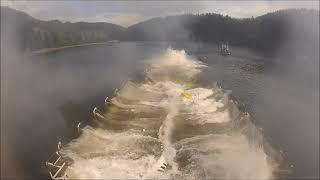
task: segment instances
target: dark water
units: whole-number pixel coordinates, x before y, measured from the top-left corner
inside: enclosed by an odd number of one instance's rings
[[[6,127],[2,133],[2,140],[6,146],[5,151],[8,155],[5,160],[8,176],[12,175],[32,177],[47,177],[47,173],[44,167],[44,162],[56,148],[56,144],[60,139],[65,143],[75,136],[75,127],[79,121],[86,121],[90,123],[92,109],[96,106],[102,106],[104,98],[112,94],[113,89],[120,86],[122,82],[130,78],[136,78],[144,71],[143,61],[164,50],[169,44],[172,48],[185,49],[188,54],[196,56],[207,56],[208,69],[203,72],[200,79],[204,84],[210,84],[216,81],[226,89],[232,90],[232,95],[240,102],[243,110],[250,112],[256,125],[262,128],[264,133],[275,147],[285,152],[289,164],[293,165],[292,172],[288,177],[297,178],[319,178],[319,111],[319,53],[306,55],[296,54],[273,56],[265,56],[243,48],[232,47],[232,56],[221,56],[217,54],[215,45],[187,43],[181,44],[153,43],[144,42],[136,43],[123,42],[98,46],[69,49],[45,55],[33,57],[27,57],[18,63],[6,61],[0,64],[7,68],[1,75],[2,83],[6,82],[2,96],[5,100],[2,105],[6,107],[4,116],[6,120],[2,127]]]

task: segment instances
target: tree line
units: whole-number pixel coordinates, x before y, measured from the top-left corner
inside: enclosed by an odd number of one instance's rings
[[[126,28],[116,25],[108,23],[93,23],[79,22],[75,23],[65,22],[64,23],[57,20],[47,21],[38,20],[25,13],[5,7],[1,7],[1,36],[12,36],[21,49],[30,51],[39,49],[94,42],[102,42],[110,40],[133,41],[187,41],[213,43],[227,42],[231,45],[242,46],[253,48],[260,50],[273,50],[279,47],[290,32],[303,34],[306,27],[312,28],[315,22],[311,21],[306,21],[303,27],[294,27],[291,25],[295,20],[300,21],[304,19],[312,20],[316,21],[319,16],[319,11],[315,10],[299,9],[293,9],[281,10],[256,17],[246,18],[233,18],[227,15],[211,13],[201,14],[190,14],[153,18]],[[306,34],[304,38],[313,38]]]

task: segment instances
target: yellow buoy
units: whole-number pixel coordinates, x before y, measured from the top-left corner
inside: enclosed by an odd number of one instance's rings
[[[180,96],[188,99],[192,99],[192,95],[188,93],[184,92],[183,92],[179,95],[182,95]]]

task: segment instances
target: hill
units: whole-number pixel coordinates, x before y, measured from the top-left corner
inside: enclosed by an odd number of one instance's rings
[[[252,48],[264,51],[272,51],[278,48],[289,39],[295,39],[297,43],[298,41],[313,42],[319,38],[319,11],[315,10],[299,9],[293,9],[281,10],[256,17],[240,19],[213,13],[201,14],[196,15],[190,14],[153,18],[126,28],[114,24],[106,23],[92,23],[80,22],[74,23],[66,22],[64,23],[57,20],[47,21],[38,20],[25,13],[5,7],[1,7],[1,37],[9,37],[13,38],[15,42],[19,44],[20,49],[27,50],[35,50],[45,48],[51,48],[79,44],[101,42],[115,39],[126,41],[186,41],[216,43],[226,41],[233,45]]]
[[[194,15],[190,14],[166,17],[162,18],[154,18],[137,24],[130,27],[126,30],[126,39],[132,40],[171,41],[184,41],[207,42],[211,42],[218,43],[222,41],[227,41],[232,45],[243,46],[263,50],[273,50],[282,45],[280,44],[289,38],[288,35],[292,35],[293,33],[298,36],[302,36],[304,40],[313,40],[319,32],[319,27],[317,26],[319,19],[319,11],[303,9],[289,9],[287,10],[282,10],[267,14],[254,18],[239,19],[212,13]],[[311,34],[307,33],[311,30],[313,30]]]
[[[120,33],[123,32],[125,28],[114,24],[101,22],[95,23],[80,22],[74,23],[67,22],[63,23],[58,20],[44,21],[39,20],[34,18],[23,12],[12,9],[5,7],[1,7],[1,37],[8,37],[4,39],[7,46],[11,42],[17,43],[20,49],[27,50],[33,50],[45,48],[52,48],[71,45],[106,41],[114,39],[120,39],[116,36]]]

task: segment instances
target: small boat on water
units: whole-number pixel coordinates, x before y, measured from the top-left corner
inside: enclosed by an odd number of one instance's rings
[[[224,56],[232,54],[231,53],[229,47],[227,43],[221,43],[219,46],[219,53]]]

